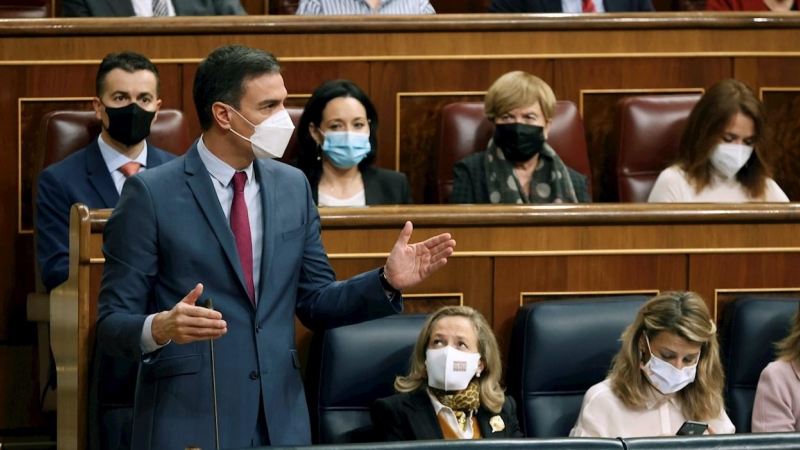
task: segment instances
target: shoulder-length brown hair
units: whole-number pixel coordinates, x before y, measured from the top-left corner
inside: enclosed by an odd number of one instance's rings
[[[778,352],[778,359],[789,362],[800,363],[800,308],[794,316],[792,327],[788,336],[776,344],[776,348]]]
[[[711,171],[710,157],[714,149],[737,114],[741,113],[753,120],[754,126],[753,146],[754,150],[750,158],[745,165],[736,175],[737,181],[742,184],[749,196],[754,199],[762,198],[766,190],[766,179],[771,176],[771,170],[765,156],[767,144],[765,137],[765,111],[763,106],[750,88],[735,79],[725,79],[709,88],[692,110],[687,121],[686,127],[680,141],[676,164],[686,173],[698,193],[711,183]]]
[[[698,294],[691,292],[670,292],[654,297],[641,307],[634,322],[626,328],[622,335],[622,347],[614,359],[609,375],[612,391],[626,405],[631,408],[641,408],[645,406],[651,386],[649,381],[641,368],[644,363],[640,339],[644,332],[651,340],[660,332],[673,333],[687,341],[701,345],[700,353],[695,380],[676,394],[686,419],[705,422],[717,417],[724,408],[723,392],[724,378],[716,334],[716,326],[712,320],[705,302]]]
[[[443,317],[454,316],[464,317],[470,320],[474,327],[478,342],[478,349],[485,366],[479,378],[481,404],[489,410],[499,414],[505,399],[504,389],[499,385],[502,378],[502,368],[499,348],[494,333],[483,315],[471,307],[461,306],[448,306],[440,309],[429,316],[422,329],[415,346],[411,359],[411,366],[410,373],[406,376],[397,376],[395,383],[395,389],[399,392],[412,392],[423,386],[427,386],[426,353],[434,324]]]

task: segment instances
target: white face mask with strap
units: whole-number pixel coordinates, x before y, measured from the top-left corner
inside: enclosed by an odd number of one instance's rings
[[[287,111],[283,109],[275,113],[264,121],[257,125],[253,124],[240,113],[235,108],[231,107],[232,110],[254,128],[255,132],[249,139],[245,137],[231,128],[231,132],[250,143],[255,157],[259,159],[273,159],[282,157],[290,140],[295,127]]]
[[[458,350],[450,346],[447,346],[435,349],[427,349],[425,362],[428,375],[428,386],[446,391],[459,391],[465,389],[476,374],[479,367],[481,357],[480,353],[470,353]]]
[[[679,370],[671,364],[656,357],[650,347],[649,339],[645,333],[646,342],[650,353],[650,358],[647,363],[641,367],[655,389],[664,394],[671,394],[679,391],[695,380],[697,366],[700,355],[698,354],[697,360],[694,365],[685,367]]]
[[[725,143],[719,143],[712,152],[710,159],[712,165],[728,179],[733,178],[745,165],[753,153],[753,147],[741,144]]]

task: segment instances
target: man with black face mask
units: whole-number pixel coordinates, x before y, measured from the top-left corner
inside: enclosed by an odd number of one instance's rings
[[[157,69],[145,56],[130,52],[108,55],[102,62],[96,77],[96,97],[92,100],[96,116],[102,123],[102,131],[99,137],[89,145],[59,162],[48,167],[39,175],[37,187],[37,212],[35,220],[37,235],[36,254],[42,281],[48,292],[68,279],[70,207],[76,203],[83,203],[92,208],[114,208],[126,179],[140,171],[148,170],[176,157],[145,142],[162,101],[158,98],[160,83]],[[99,387],[100,417],[89,422],[95,424],[100,420],[99,432],[92,437],[100,440],[99,449],[128,448],[133,392],[138,365],[123,359],[116,359],[100,356],[96,367],[103,367]],[[114,407],[103,407],[107,403]]]

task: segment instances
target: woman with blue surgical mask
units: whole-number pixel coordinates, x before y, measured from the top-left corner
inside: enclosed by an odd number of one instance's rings
[[[376,439],[380,441],[401,441],[447,439],[483,439],[523,437],[517,421],[515,401],[510,397],[506,397],[500,385],[502,369],[498,344],[491,328],[484,317],[473,308],[462,306],[447,306],[433,313],[423,326],[412,355],[410,373],[406,376],[398,376],[395,382],[396,395],[376,401],[370,411]]]
[[[707,432],[713,434],[728,434],[736,431],[725,411],[723,396],[723,372],[716,335],[717,328],[703,299],[693,292],[669,292],[653,298],[641,307],[634,322],[623,331],[621,349],[614,358],[607,379],[591,387],[585,394],[579,416],[570,436],[618,438],[676,435],[686,420],[708,424]]]
[[[702,96],[689,115],[680,143],[676,161],[669,167],[661,172],[648,198],[648,202],[697,202],[720,203],[761,202],[789,202],[788,197],[771,177],[773,172],[766,158],[768,147],[765,141],[765,113],[763,105],[748,87],[735,79],[726,79],[715,84]]]
[[[373,167],[377,152],[376,134],[378,123],[376,110],[369,98],[358,86],[347,80],[333,80],[325,83],[318,87],[307,102],[298,126],[298,139],[301,149],[296,164],[306,174],[312,189],[313,198],[319,206],[361,206],[385,204],[411,204],[410,188],[406,177],[402,173]]]

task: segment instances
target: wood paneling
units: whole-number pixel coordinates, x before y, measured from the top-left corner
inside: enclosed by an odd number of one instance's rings
[[[701,294],[719,320],[725,306],[737,297],[737,291],[753,296],[770,296],[770,291],[775,291],[779,293],[771,296],[783,296],[787,293],[797,292],[800,297],[800,280],[797,275],[797,269],[800,265],[800,254],[793,252],[789,253],[766,254],[692,255],[689,258],[689,289]],[[724,292],[718,293],[718,289]]]
[[[600,60],[556,60],[554,88],[557,98],[572,101],[580,105],[587,137],[587,147],[593,174],[593,196],[595,201],[616,201],[616,190],[611,175],[615,169],[612,164],[611,134],[613,129],[614,113],[613,108],[617,100],[629,95],[683,92],[698,92],[719,80],[730,76],[732,65],[730,59],[724,58],[619,59],[612,58]]]

